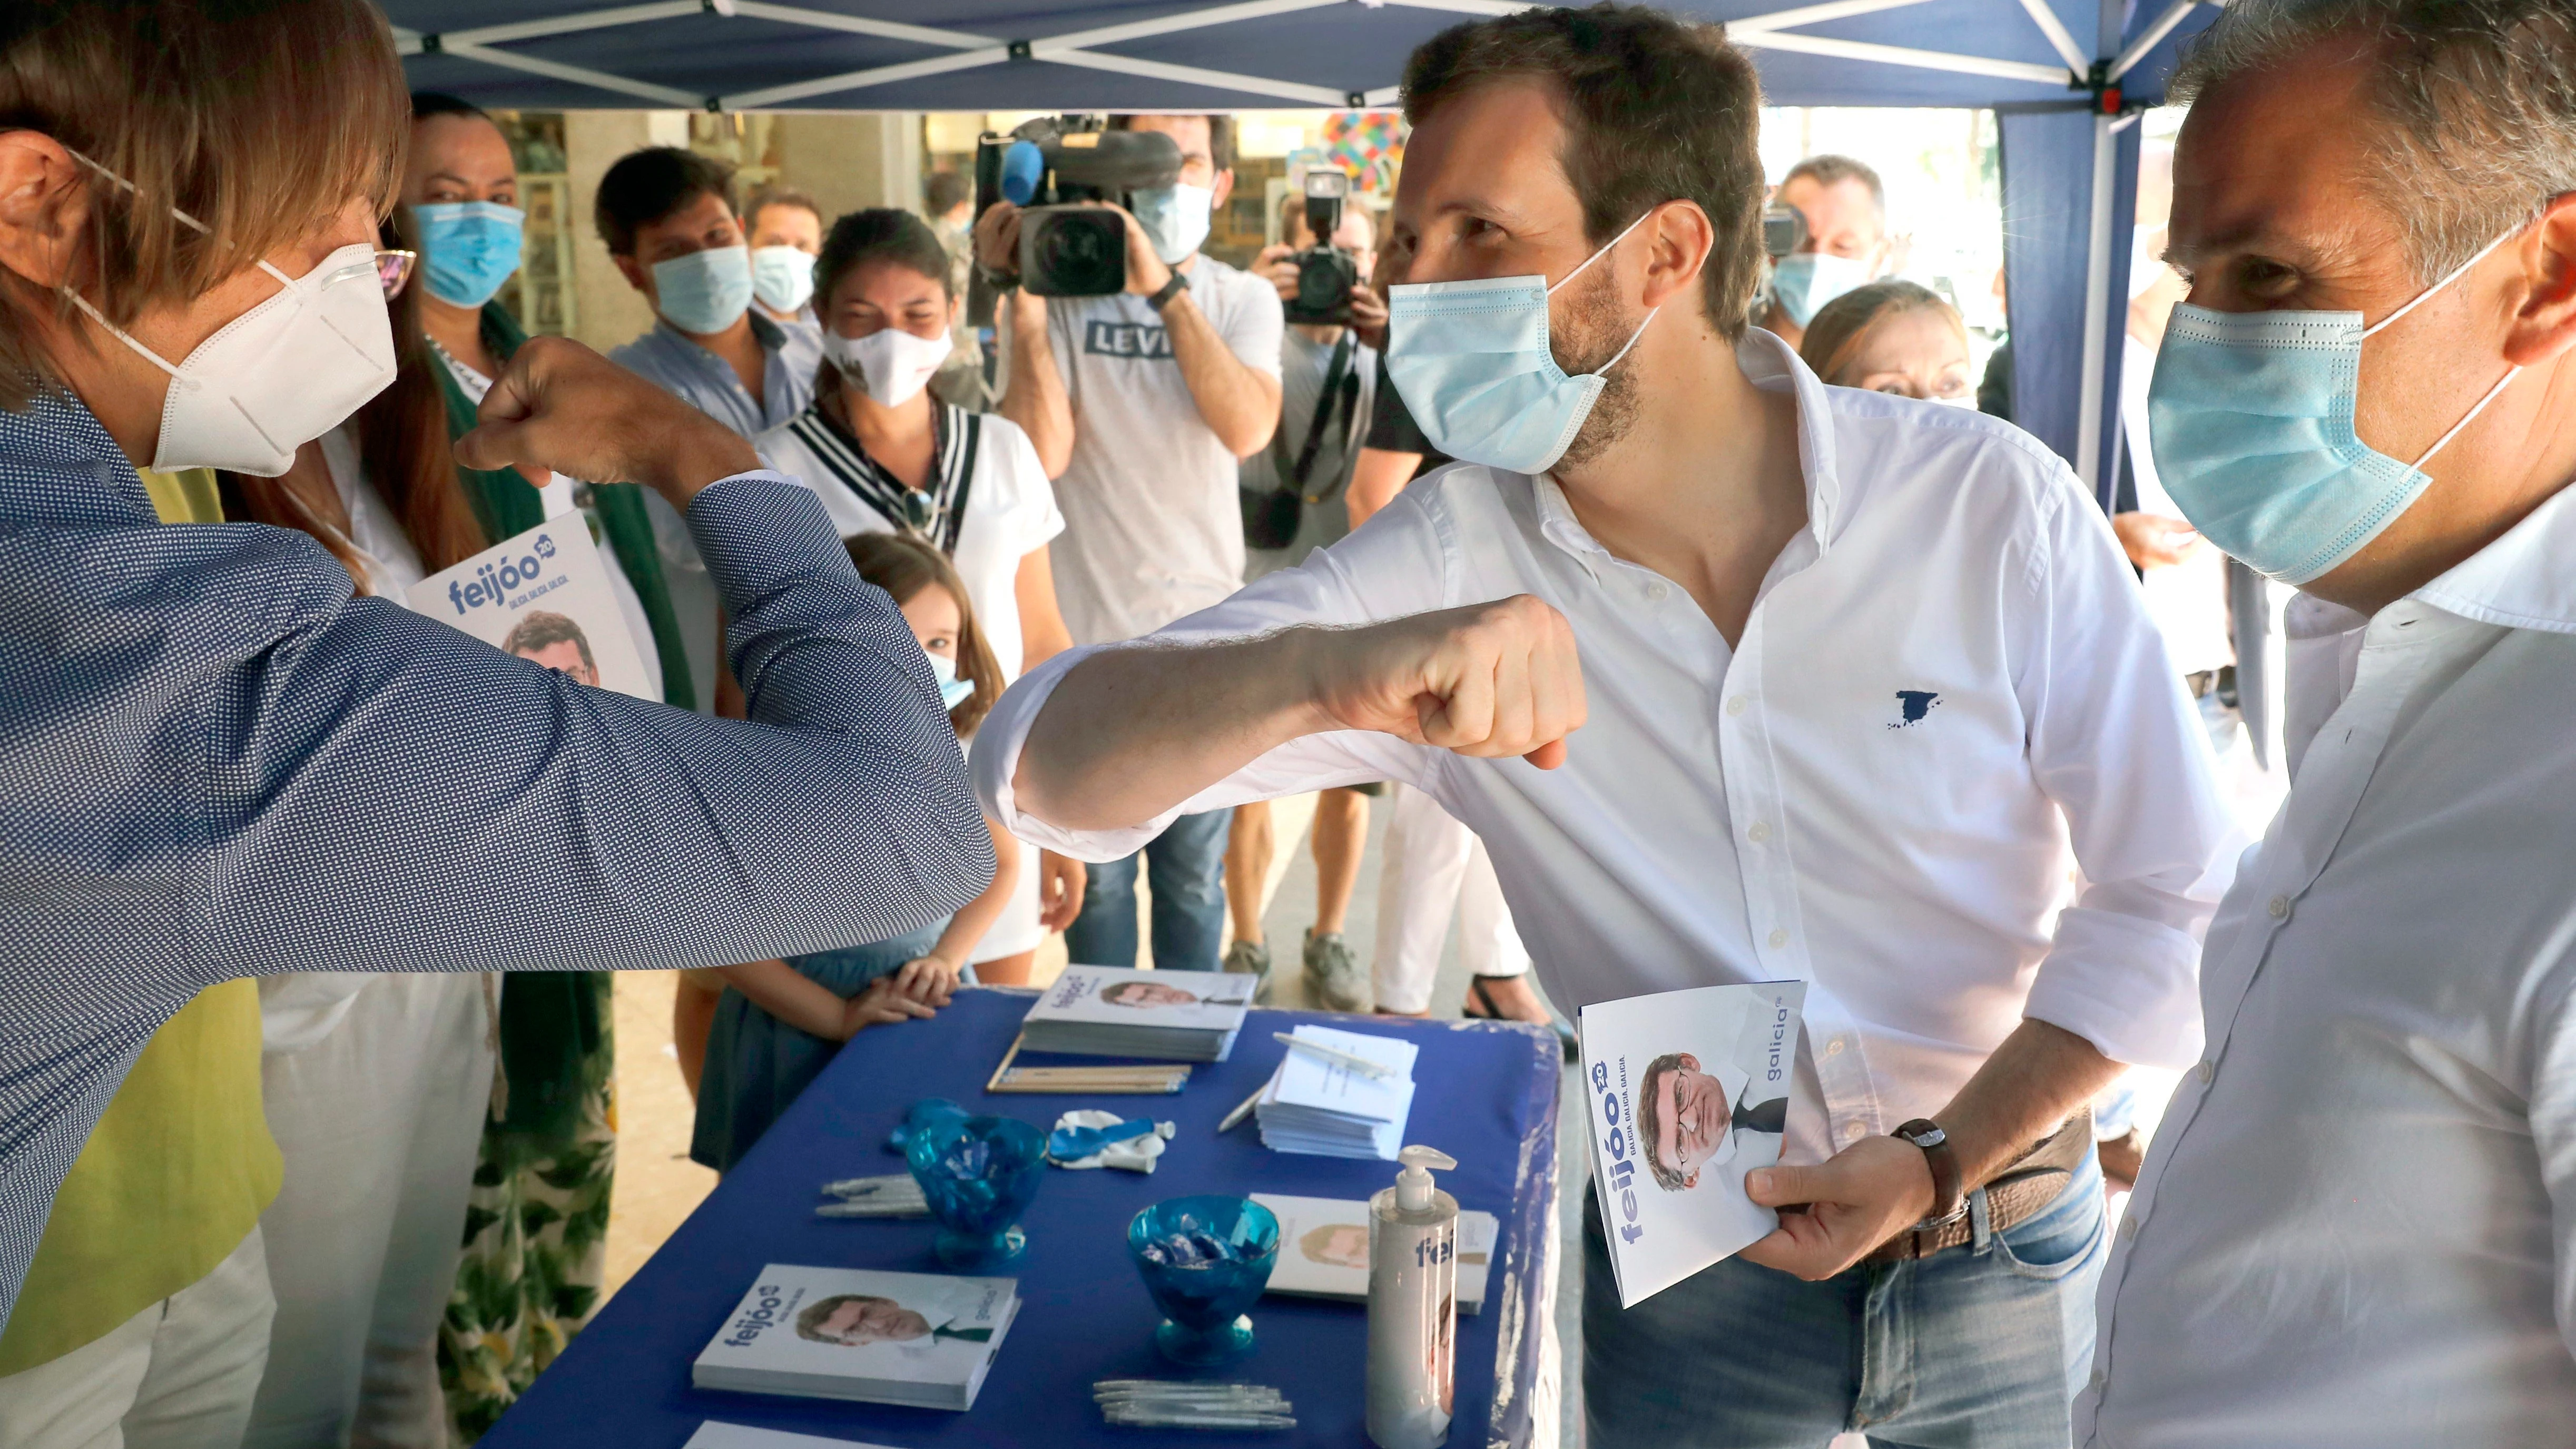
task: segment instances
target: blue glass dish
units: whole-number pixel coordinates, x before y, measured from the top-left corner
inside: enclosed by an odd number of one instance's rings
[[[1262,1294],[1276,1264],[1280,1229],[1269,1209],[1239,1196],[1205,1195],[1171,1199],[1143,1210],[1130,1223],[1127,1246],[1150,1295],[1167,1316],[1156,1332],[1156,1344],[1165,1357],[1189,1367],[1221,1364],[1248,1354],[1254,1342],[1253,1324],[1244,1311]]]
[[[914,1132],[926,1123],[943,1118],[962,1119],[972,1115],[967,1109],[952,1100],[941,1098],[923,1098],[915,1101],[907,1111],[904,1121],[890,1133],[887,1145],[889,1150],[899,1154],[905,1153]]]
[[[941,1229],[934,1244],[937,1258],[951,1268],[980,1269],[1013,1261],[1024,1251],[1027,1236],[1017,1223],[1033,1199],[1046,1170],[1046,1133],[1026,1122],[993,1116],[964,1117],[931,1111],[908,1123],[907,1163]]]

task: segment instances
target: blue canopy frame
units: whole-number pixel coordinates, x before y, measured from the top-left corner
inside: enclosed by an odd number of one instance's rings
[[[1457,20],[1522,10],[1520,0],[1102,0],[656,0],[604,7],[595,0],[384,0],[415,86],[452,91],[484,105],[558,110],[634,106],[732,111],[1102,110],[1173,111],[1292,106],[1362,108],[1392,106],[1405,55]],[[2115,476],[2119,367],[2138,153],[2134,109],[2160,99],[2179,44],[2216,16],[2209,0],[1840,0],[1779,8],[1776,0],[1665,0],[1670,9],[1728,23],[1731,37],[1754,52],[1773,105],[1994,108],[2001,116],[2006,267],[2017,421],[2067,458],[2107,504]]]

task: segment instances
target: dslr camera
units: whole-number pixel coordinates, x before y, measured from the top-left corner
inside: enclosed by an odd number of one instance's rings
[[[1124,218],[1089,202],[1126,203],[1129,194],[1177,185],[1183,159],[1171,137],[1155,132],[1109,130],[1098,116],[1053,116],[1027,121],[1007,135],[986,134],[978,147],[976,215],[1005,199],[1022,208],[1017,259],[1018,284],[1035,296],[1112,296],[1125,290],[1127,247]]]
[[[1783,203],[1774,202],[1766,207],[1762,216],[1764,249],[1767,256],[1774,262],[1795,252],[1806,239],[1808,229],[1804,216],[1797,208]]]
[[[1297,271],[1296,296],[1282,305],[1286,322],[1320,325],[1343,325],[1351,321],[1351,292],[1358,280],[1356,257],[1332,244],[1331,239],[1340,224],[1349,189],[1349,177],[1338,169],[1311,166],[1304,175],[1304,203],[1307,228],[1318,244],[1292,255]]]

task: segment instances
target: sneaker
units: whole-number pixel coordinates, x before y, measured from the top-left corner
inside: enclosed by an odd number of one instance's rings
[[[1308,931],[1304,949],[1304,987],[1308,1005],[1339,1012],[1360,1012],[1368,1010],[1370,993],[1367,975],[1341,932],[1319,933]]]
[[[1224,958],[1221,969],[1225,973],[1252,975],[1265,986],[1271,969],[1271,959],[1266,944],[1238,939],[1230,947]]]

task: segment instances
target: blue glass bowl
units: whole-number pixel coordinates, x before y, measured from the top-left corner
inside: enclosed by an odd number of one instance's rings
[[[1046,1170],[1046,1133],[1026,1122],[993,1116],[961,1117],[935,1112],[909,1124],[906,1161],[940,1227],[934,1250],[942,1263],[954,1268],[984,1268],[1015,1260],[1025,1248],[1026,1235],[1017,1222],[1033,1199]]]
[[[1276,1264],[1280,1232],[1278,1221],[1269,1209],[1239,1196],[1205,1195],[1171,1199],[1143,1210],[1130,1223],[1127,1246],[1150,1295],[1167,1316],[1156,1332],[1157,1347],[1173,1362],[1191,1366],[1219,1365],[1246,1354],[1254,1344],[1253,1326],[1245,1311],[1262,1294]]]

